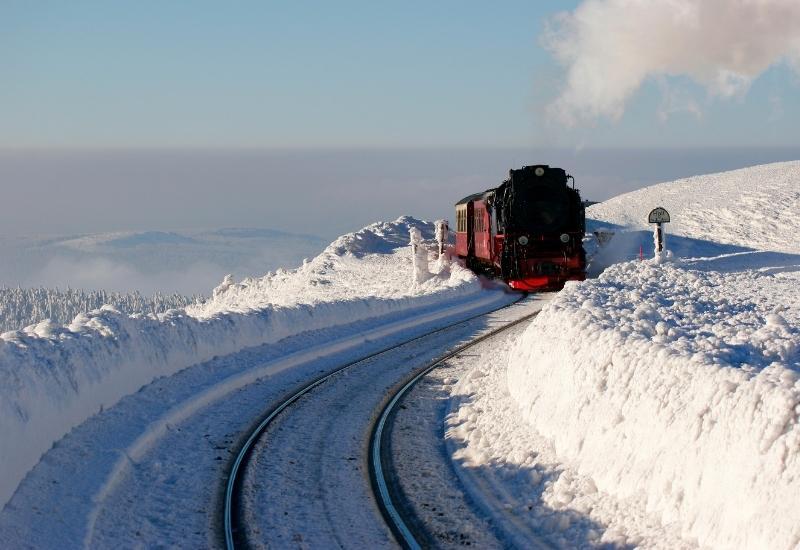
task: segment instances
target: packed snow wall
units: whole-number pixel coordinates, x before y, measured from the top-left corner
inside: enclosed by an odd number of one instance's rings
[[[798,278],[795,273],[764,273],[761,281],[745,270],[708,270],[708,260],[659,265],[649,262],[629,262],[608,268],[598,279],[579,284],[569,283],[535,320],[514,347],[508,369],[508,388],[528,425],[552,441],[558,457],[593,479],[598,489],[621,499],[630,499],[664,522],[682,525],[682,535],[703,545],[744,548],[794,548],[800,541],[800,348]]]

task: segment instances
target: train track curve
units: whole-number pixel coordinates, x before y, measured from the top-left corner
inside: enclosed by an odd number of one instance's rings
[[[537,311],[508,323],[456,348],[414,373],[391,395],[374,424],[370,435],[368,466],[374,494],[384,519],[400,544],[406,549],[417,550],[431,545],[428,535],[415,526],[417,522],[399,502],[397,496],[399,492],[395,479],[391,474],[391,455],[388,436],[388,429],[404,396],[421,380],[432,371],[450,359],[461,354],[486,340],[496,336],[536,316]]]
[[[277,418],[302,397],[340,373],[354,368],[361,364],[414,342],[448,330],[484,316],[511,306],[525,299],[523,294],[517,300],[496,309],[479,313],[429,332],[387,347],[356,360],[343,365],[315,379],[292,392],[275,406],[267,411],[247,437],[236,453],[227,479],[223,501],[223,524],[225,545],[228,550],[236,548],[247,548],[252,546],[247,539],[247,530],[242,527],[241,494],[243,486],[243,473],[249,461],[254,447],[260,438]],[[488,336],[496,334],[503,329],[499,329],[477,339],[473,343],[485,340]],[[522,322],[531,315],[515,322]],[[456,353],[464,350],[462,345]],[[446,360],[446,356],[438,361]]]

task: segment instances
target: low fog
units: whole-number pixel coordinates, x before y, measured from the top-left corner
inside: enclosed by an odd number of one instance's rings
[[[405,214],[431,219],[452,216],[452,203],[470,193],[499,185],[511,167],[540,163],[561,166],[574,176],[585,199],[600,200],[643,186],[688,176],[770,162],[800,158],[800,147],[791,149],[674,149],[652,150],[596,149],[566,150],[496,149],[316,151],[156,151],[0,152],[0,180],[4,194],[0,206],[0,238],[6,236],[219,228],[224,227],[260,227],[318,236],[327,241],[375,221],[393,219]]]

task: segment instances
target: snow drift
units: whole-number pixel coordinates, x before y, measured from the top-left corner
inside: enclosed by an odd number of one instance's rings
[[[433,224],[405,217],[392,222],[376,224],[337,240],[315,259],[294,270],[280,270],[259,279],[250,278],[237,283],[230,280],[216,289],[214,297],[203,304],[156,315],[125,315],[108,306],[78,316],[68,325],[62,327],[48,321],[0,336],[0,486],[0,503],[5,504],[26,472],[55,441],[90,416],[154,380],[216,356],[232,353],[251,346],[275,342],[294,334],[476,296],[482,289],[473,274],[455,264],[422,284],[411,284],[411,252],[397,248],[406,245],[409,227],[418,227],[429,240],[433,235]]]
[[[800,201],[800,162],[764,166],[656,185],[591,207],[586,214],[597,223],[615,227],[621,236],[642,226],[651,207],[666,206],[674,222],[666,227],[685,254],[671,263],[629,261],[608,268],[598,279],[569,284],[543,311],[516,342],[507,370],[508,388],[527,424],[551,441],[560,460],[591,480],[601,492],[635,503],[666,525],[677,524],[684,538],[704,546],[793,548],[800,544],[800,251],[796,241],[800,225],[793,211]]]

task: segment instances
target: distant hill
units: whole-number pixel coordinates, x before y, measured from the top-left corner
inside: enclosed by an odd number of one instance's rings
[[[23,287],[76,288],[124,292],[137,290],[145,294],[156,293],[207,294],[228,272],[239,278],[247,276],[259,276],[281,267],[290,268],[300,265],[305,257],[315,257],[329,242],[316,236],[296,234],[265,228],[223,228],[197,231],[157,231],[123,232],[42,237],[0,238],[0,286]]]

